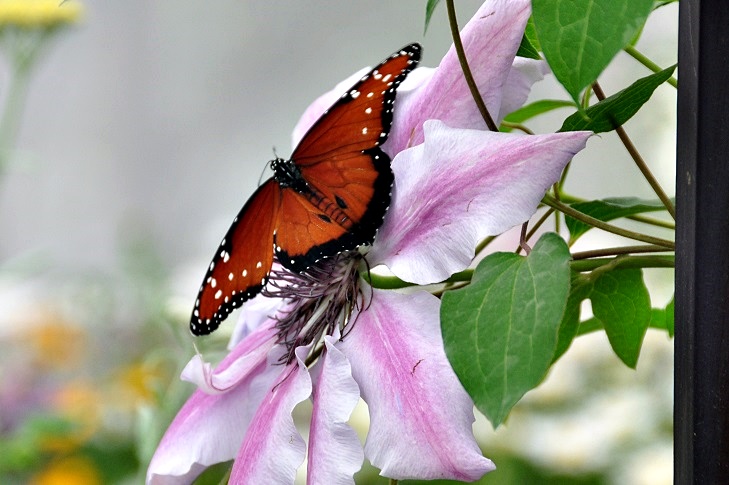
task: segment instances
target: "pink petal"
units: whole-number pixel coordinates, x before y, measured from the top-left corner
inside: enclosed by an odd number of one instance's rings
[[[498,121],[504,94],[504,89],[531,10],[529,0],[487,0],[464,27],[461,32],[461,37],[469,64],[480,93],[491,115]],[[384,148],[387,153],[393,155],[405,149],[423,143],[423,123],[430,119],[438,119],[455,128],[487,128],[473,100],[463,75],[454,47],[452,45],[430,80],[411,92],[403,92],[398,96],[392,130]]]
[[[538,60],[516,57],[514,61],[508,75],[504,88],[502,101],[499,113],[492,114],[497,117],[497,123],[509,114],[523,106],[527,99],[531,91],[532,85],[542,80],[547,73],[549,73],[549,68],[546,62]]]
[[[294,407],[311,396],[312,386],[311,379],[304,363],[310,347],[299,347],[296,351],[296,361],[283,367],[277,364],[277,360],[269,359],[269,366],[276,369],[279,373],[278,377],[270,387],[251,422],[242,445],[235,460],[229,483],[242,484],[293,484],[297,469],[305,458],[306,449],[304,441],[296,429],[292,415]]]
[[[307,484],[345,485],[354,484],[353,474],[361,468],[364,457],[362,447],[356,433],[347,423],[353,410],[359,399],[359,389],[351,374],[351,367],[344,355],[335,347],[336,337],[326,336],[325,341],[326,350],[317,366],[314,378],[313,411],[310,429]]]
[[[204,362],[201,355],[194,356],[184,369],[181,376],[182,380],[197,384],[200,389],[209,394],[214,394],[226,392],[253,373],[259,367],[260,363],[266,361],[266,356],[275,344],[277,336],[275,326],[277,321],[269,317],[265,322],[236,345],[214,371],[209,363]]]
[[[234,385],[229,385],[224,393],[208,394],[198,389],[180,410],[163,437],[150,463],[147,474],[147,483],[152,484],[181,483],[189,483],[208,466],[233,459],[240,447],[251,419],[271,384],[280,371],[278,367],[267,365],[265,355],[258,354],[257,360],[248,362],[243,377],[238,378]],[[241,355],[237,352],[233,352],[218,366],[224,370],[229,369]],[[282,354],[274,349],[275,355],[271,358],[277,358]]]
[[[473,404],[456,377],[444,353],[439,320],[439,299],[423,291],[407,295],[389,291],[373,290],[372,302],[368,309],[360,313],[352,329],[338,346],[350,361],[353,374],[369,407],[371,423],[365,446],[365,454],[373,465],[381,469],[382,475],[398,479],[414,478],[425,479],[443,478],[472,481],[494,469],[493,463],[482,455],[472,434]]]
[[[260,295],[244,304],[241,309],[227,349],[231,350],[241,341],[254,331],[267,322],[279,312],[287,304],[284,300],[277,298],[271,298]]]
[[[558,179],[564,167],[578,151],[585,147],[589,132],[558,133],[532,136],[450,128],[440,121],[432,120],[425,123],[425,143],[400,153],[392,163],[395,179],[392,202],[368,257],[370,265],[386,264],[394,274],[407,281],[424,284],[442,281],[471,263],[477,243],[487,236],[499,234],[527,220],[535,211],[546,190]]]

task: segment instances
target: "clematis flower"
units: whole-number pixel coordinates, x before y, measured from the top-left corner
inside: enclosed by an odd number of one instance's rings
[[[228,355],[215,369],[196,355],[183,372],[183,378],[200,386],[178,414],[160,443],[148,470],[147,483],[189,483],[208,465],[234,459],[230,483],[293,484],[297,469],[308,455],[307,482],[313,484],[350,484],[366,456],[385,476],[396,478],[476,480],[495,467],[479,450],[472,433],[473,405],[444,354],[439,319],[440,300],[426,291],[397,292],[371,288],[359,275],[362,254],[355,251],[332,258],[302,275],[275,272],[273,288],[244,306]],[[474,105],[452,47],[436,69],[416,69],[399,90],[392,131],[384,148],[391,157],[395,180],[390,208],[366,258],[368,267],[385,265],[401,279],[419,284],[438,283],[471,264],[476,244],[486,236],[498,234],[529,219],[548,187],[558,179],[566,163],[584,146],[590,133],[580,132],[529,136],[488,132]],[[528,0],[488,0],[460,33],[472,68],[489,111],[498,120],[525,101],[531,83],[541,77],[544,67],[536,61],[513,60],[531,9]],[[319,99],[307,110],[294,133],[294,143],[343,90],[352,84],[352,80]],[[364,449],[347,421],[360,396],[368,404],[371,422]],[[307,445],[295,427],[291,410],[308,398],[314,403]],[[297,346],[301,332],[316,332],[311,344]]]

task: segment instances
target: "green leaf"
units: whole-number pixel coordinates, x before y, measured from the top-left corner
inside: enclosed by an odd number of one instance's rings
[[[530,16],[525,27],[525,31],[524,35],[532,46],[533,46],[538,53],[541,49],[540,44],[534,24],[533,16]]]
[[[521,123],[541,114],[543,114],[556,109],[568,107],[575,108],[575,104],[570,101],[545,99],[533,102],[524,106],[518,110],[514,111],[505,117],[504,121],[511,123]],[[504,127],[500,130],[506,132],[512,129],[508,127]]]
[[[673,297],[665,309],[666,315],[666,320],[665,318],[666,325],[666,329],[670,337],[673,338],[675,334],[675,296]]]
[[[653,308],[651,316],[650,327],[667,331],[669,337],[673,338],[674,334],[674,307],[675,301],[673,297],[665,308]]]
[[[653,5],[653,0],[532,0],[533,16],[536,30],[543,53],[555,76],[577,103],[582,90],[596,79],[612,59],[634,36],[643,25]]]
[[[549,368],[556,348],[558,331],[569,293],[570,277],[569,263],[570,255],[566,244],[557,234],[547,233],[540,238],[527,258],[511,253],[495,253],[485,258],[476,268],[471,284],[461,289],[446,292],[442,298],[441,321],[446,353],[456,373],[478,408],[496,426],[502,423],[511,409],[525,393],[539,384]]]
[[[576,112],[565,120],[559,132],[586,130],[598,133],[611,131],[627,122],[650,98],[657,87],[670,78],[676,66],[675,65],[659,72],[640,79],[635,82],[630,86],[611,96],[589,107],[583,112]]]
[[[642,277],[642,271],[638,269],[622,269],[602,273],[593,281],[593,289],[590,295],[594,315],[603,324],[612,348],[621,360],[630,368],[635,368],[644,336],[651,319],[650,298]]]
[[[531,42],[529,38],[525,34],[522,39],[519,47],[517,51],[516,56],[533,59],[541,60],[541,56],[536,48]]]
[[[633,197],[626,197],[624,198],[609,198],[598,200],[574,203],[571,207],[585,214],[604,222],[610,221],[618,218],[630,216],[643,213],[665,210],[665,207],[661,201],[657,200],[645,200]],[[593,227],[566,215],[565,221],[570,233],[570,239],[569,244],[571,245],[580,237]]]
[[[557,346],[553,358],[553,363],[557,361],[568,349],[574,339],[578,334],[580,327],[580,311],[582,301],[588,298],[592,290],[592,282],[587,278],[578,274],[572,276],[570,291],[566,306],[559,329]]]
[[[424,30],[424,34],[426,33],[433,13],[438,4],[441,0],[428,0],[426,6],[426,10]]]

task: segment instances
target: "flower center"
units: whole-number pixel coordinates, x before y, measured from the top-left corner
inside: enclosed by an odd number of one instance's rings
[[[287,351],[279,361],[284,364],[290,363],[295,357],[295,349],[300,346],[319,342],[324,335],[332,335],[338,327],[343,338],[346,335],[351,316],[354,308],[361,308],[364,302],[364,296],[361,289],[358,268],[364,256],[356,250],[343,252],[333,257],[324,259],[299,274],[283,269],[273,270],[269,280],[270,285],[261,293],[267,297],[282,298],[288,300],[289,304],[287,310],[277,316],[278,343],[285,345]],[[321,349],[314,346],[312,356],[318,355]]]

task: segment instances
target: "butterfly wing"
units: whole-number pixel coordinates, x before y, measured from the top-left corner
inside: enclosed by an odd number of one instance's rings
[[[379,146],[386,141],[391,125],[397,88],[419,61],[422,48],[417,44],[411,44],[396,52],[363,77],[333,104],[308,131],[290,157],[310,189],[311,194],[303,194],[308,203],[298,196],[285,194],[282,203],[282,220],[277,228],[276,244],[278,257],[283,265],[294,271],[301,271],[323,257],[327,257],[372,241],[389,205],[393,177],[390,167],[390,158]],[[290,216],[287,211],[295,209],[297,214],[307,213],[307,218],[299,219]]]
[[[254,193],[241,210],[223,239],[209,267],[199,291],[191,319],[190,328],[194,335],[208,334],[215,330],[226,317],[237,307],[260,292],[266,284],[273,262],[273,246],[275,225],[278,218],[281,195],[281,189],[275,180],[269,179]]]

